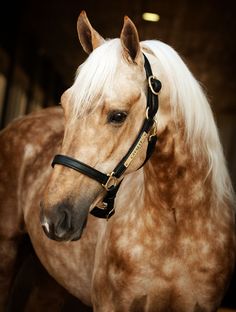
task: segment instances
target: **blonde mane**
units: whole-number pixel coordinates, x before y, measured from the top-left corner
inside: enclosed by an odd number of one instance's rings
[[[85,112],[90,111],[94,109],[101,104],[105,91],[113,85],[114,81],[115,74],[121,61],[121,47],[119,39],[113,39],[107,41],[101,46],[93,51],[88,58],[78,69],[76,75],[75,81],[72,87],[72,93],[73,113],[75,117],[82,116]]]
[[[163,72],[169,84],[170,95],[170,102],[173,118],[175,120],[177,112],[181,114],[185,124],[185,130],[186,142],[191,149],[194,156],[199,156],[199,152],[204,153],[208,159],[208,173],[211,177],[212,181],[213,190],[216,200],[220,202],[227,200],[234,201],[234,195],[232,186],[226,166],[222,148],[219,138],[218,132],[209,103],[201,87],[175,50],[166,44],[156,40],[143,41],[143,44],[149,48],[155,55],[162,67],[160,70]]]
[[[170,94],[170,102],[173,119],[176,119],[177,114],[181,114],[185,124],[186,143],[190,146],[193,155],[198,156],[199,150],[207,157],[209,166],[208,173],[212,180],[213,191],[216,199],[219,203],[225,200],[233,201],[234,196],[232,187],[226,166],[221,144],[211,109],[207,99],[200,85],[193,76],[176,51],[166,44],[156,40],[142,41],[142,45],[147,46],[155,55],[159,64],[162,68],[160,69],[165,76],[169,84]],[[92,53],[84,63],[79,67],[74,84],[72,87],[72,100],[74,112],[74,116],[81,116],[85,112],[93,109],[102,103],[103,93],[114,84],[114,78],[116,73],[119,68],[119,64],[123,61],[121,57],[121,45],[119,39],[113,39],[106,42]]]

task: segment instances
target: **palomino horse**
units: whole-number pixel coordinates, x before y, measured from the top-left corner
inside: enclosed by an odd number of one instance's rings
[[[91,26],[84,12],[78,18],[78,35],[83,48],[90,55],[85,63],[79,67],[74,84],[62,97],[65,121],[64,137],[61,145],[63,129],[62,115],[59,111],[51,110],[17,120],[1,133],[1,196],[5,199],[1,201],[1,292],[10,285],[10,273],[14,264],[19,236],[28,231],[38,257],[50,274],[71,293],[98,312],[124,311],[196,311],[217,311],[235,264],[235,212],[233,206],[233,193],[212,113],[203,91],[175,51],[165,44],[158,41],[139,42],[137,30],[129,18],[125,18],[120,39],[105,41]],[[59,152],[53,162],[54,170],[49,165],[53,156]]]

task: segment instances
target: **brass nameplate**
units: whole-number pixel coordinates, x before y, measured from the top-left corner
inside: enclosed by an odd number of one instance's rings
[[[136,146],[133,151],[125,162],[124,165],[127,168],[135,157],[144,142],[148,135],[145,131],[140,138]]]

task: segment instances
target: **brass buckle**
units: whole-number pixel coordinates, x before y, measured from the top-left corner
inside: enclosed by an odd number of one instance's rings
[[[101,185],[108,191],[112,188],[110,187],[115,187],[117,185],[118,181],[118,179],[117,178],[113,176],[114,172],[112,172],[106,175],[109,177],[106,183]]]
[[[151,79],[155,79],[158,80],[156,76],[152,75],[148,77],[148,83],[151,90],[153,94],[158,95],[159,93],[159,91],[157,92],[154,90],[151,82]]]
[[[100,209],[105,210],[107,207],[108,206],[107,203],[103,202],[99,203],[95,206],[98,207]]]
[[[151,141],[151,138],[157,135],[157,122],[154,118],[154,123],[150,131],[149,137],[148,140]]]

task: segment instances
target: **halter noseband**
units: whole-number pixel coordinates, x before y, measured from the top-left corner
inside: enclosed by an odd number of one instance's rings
[[[152,73],[151,67],[147,58],[143,53],[145,62],[144,65],[148,82],[147,103],[146,108],[146,115],[141,129],[138,134],[136,139],[126,154],[111,173],[105,174],[93,168],[86,164],[68,156],[62,155],[56,155],[52,162],[52,168],[56,164],[60,164],[75,170],[101,183],[107,192],[104,198],[102,207],[94,207],[90,213],[96,217],[109,219],[115,212],[114,205],[115,198],[121,183],[119,179],[128,167],[138,152],[145,140],[148,139],[148,145],[145,160],[141,167],[146,163],[151,156],[154,150],[157,139],[156,128],[156,123],[154,118],[158,109],[158,94],[161,88],[161,83]]]

